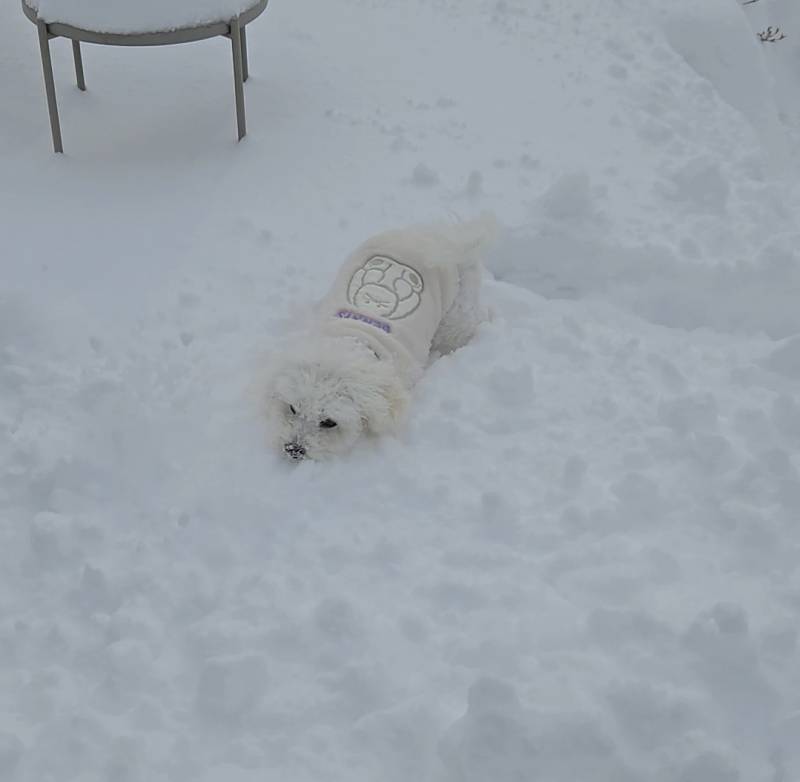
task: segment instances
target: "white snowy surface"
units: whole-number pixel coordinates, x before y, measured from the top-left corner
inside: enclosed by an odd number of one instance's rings
[[[67,155],[52,156],[34,31],[13,2],[0,7],[5,43],[0,58],[0,138],[0,780],[14,782],[783,782],[800,780],[800,348],[797,101],[785,88],[797,59],[800,21],[788,2],[743,11],[733,0],[552,0],[343,0],[276,3],[250,30],[249,137],[235,146],[229,46],[224,40],[149,51],[86,47],[87,94],[73,87],[69,45],[52,41]],[[490,259],[486,296],[495,316],[471,345],[434,365],[419,386],[405,433],[335,464],[288,466],[266,450],[252,386],[271,351],[325,289],[344,254],[376,229],[492,208],[507,227]],[[753,41],[762,15],[784,11],[787,40],[763,46]]]
[[[118,33],[138,33],[164,31],[197,26],[231,19],[255,6],[259,0],[24,0],[28,5],[37,10],[39,17],[49,23],[58,22],[97,32]]]

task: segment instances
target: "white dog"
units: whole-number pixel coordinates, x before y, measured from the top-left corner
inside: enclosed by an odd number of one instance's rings
[[[421,226],[379,234],[361,245],[346,261],[327,296],[320,303],[311,329],[271,367],[267,391],[267,410],[277,447],[291,460],[330,458],[352,449],[363,435],[380,435],[394,432],[407,406],[409,392],[433,357],[450,352],[466,344],[484,317],[480,302],[481,267],[480,251],[494,233],[494,219],[488,216],[462,224]]]

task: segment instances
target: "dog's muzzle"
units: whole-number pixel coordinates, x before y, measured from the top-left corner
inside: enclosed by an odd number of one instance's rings
[[[306,454],[306,449],[298,443],[288,443],[284,445],[284,452],[291,460],[300,460],[304,458]]]

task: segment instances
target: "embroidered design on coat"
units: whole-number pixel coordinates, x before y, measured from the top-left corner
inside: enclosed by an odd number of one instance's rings
[[[389,320],[398,320],[408,317],[419,307],[424,286],[424,281],[421,274],[413,268],[385,256],[373,256],[363,263],[353,274],[349,282],[347,295],[349,303],[360,311]]]

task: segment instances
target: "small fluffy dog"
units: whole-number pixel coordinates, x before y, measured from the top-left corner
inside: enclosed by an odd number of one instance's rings
[[[273,364],[267,384],[267,412],[276,446],[291,460],[330,458],[351,450],[363,435],[380,435],[395,432],[407,406],[411,389],[433,357],[454,351],[468,342],[484,317],[480,302],[481,251],[496,229],[493,217],[486,216],[462,224],[421,226],[381,233],[365,242],[346,260],[328,294],[320,302],[311,329]]]

